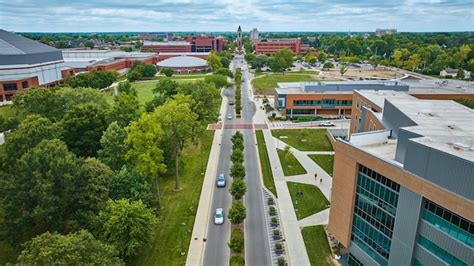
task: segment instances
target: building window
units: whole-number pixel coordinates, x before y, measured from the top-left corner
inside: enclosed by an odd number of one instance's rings
[[[422,216],[425,221],[433,225],[440,230],[454,238],[466,244],[472,248],[474,248],[474,223],[440,206],[435,203],[425,199],[424,209]]]
[[[4,91],[16,91],[17,89],[17,84],[15,83],[6,83],[8,84],[3,84],[3,87]]]
[[[387,265],[389,256],[398,200],[398,195],[400,187],[398,184],[367,167],[359,164],[358,173],[356,195],[354,209],[354,215],[351,239],[363,250],[376,261],[382,265]]]
[[[468,265],[454,256],[426,238],[420,235],[419,234],[418,243],[419,244],[440,259],[450,265],[461,266]]]
[[[348,261],[348,265],[351,266],[363,266],[363,264],[354,256],[350,253],[349,254]]]
[[[292,114],[295,115],[314,115],[315,113],[315,109],[293,109],[293,110]]]
[[[22,84],[22,88],[25,89],[29,87],[28,81],[23,81]]]

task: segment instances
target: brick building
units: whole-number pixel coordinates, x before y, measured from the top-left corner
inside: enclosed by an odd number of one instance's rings
[[[145,41],[143,44],[142,51],[145,52],[152,52],[156,53],[165,52],[192,52],[192,46],[190,42],[184,41],[177,41],[157,42]]]
[[[191,47],[192,47],[191,51],[194,52],[207,52],[214,51],[218,53],[222,52],[224,46],[227,42],[227,41],[224,37],[220,36],[198,35],[194,35],[196,36],[189,36],[184,38],[187,42],[191,43]]]
[[[32,86],[50,86],[58,84],[65,78],[74,74],[74,70],[65,66],[62,54],[60,50],[13,33],[6,31],[0,29],[0,102],[6,101],[10,101],[15,93],[26,89]]]
[[[453,101],[445,100],[421,100],[404,92],[386,91],[356,91],[353,112],[362,116],[351,116],[351,135],[348,141],[337,139],[334,144],[335,157],[328,231],[343,246],[342,253],[348,265],[474,265],[474,181],[473,177],[474,169],[474,111]]]
[[[282,49],[287,49],[291,50],[294,54],[298,54],[303,53],[309,49],[309,44],[302,44],[300,39],[296,38],[289,38],[287,39],[263,39],[257,40],[253,42],[255,49],[255,54],[263,54],[272,55],[278,51]]]

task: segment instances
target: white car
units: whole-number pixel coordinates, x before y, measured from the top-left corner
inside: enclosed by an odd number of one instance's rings
[[[224,222],[224,210],[221,208],[217,208],[215,211],[214,220],[214,224],[219,225],[223,224]]]
[[[232,120],[233,117],[232,114],[228,114],[227,117],[228,120]]]
[[[325,122],[321,122],[320,121],[319,126],[324,127],[332,127],[336,125],[332,122],[326,121]]]
[[[226,185],[226,180],[224,174],[220,174],[217,179],[216,183],[217,187],[225,187]]]

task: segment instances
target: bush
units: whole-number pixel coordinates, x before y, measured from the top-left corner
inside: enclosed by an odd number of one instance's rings
[[[167,77],[171,77],[173,74],[173,70],[170,68],[165,67],[163,68],[159,71]]]
[[[245,176],[245,169],[242,163],[234,163],[231,168],[231,176],[234,178],[244,178]]]
[[[239,224],[243,222],[243,221],[246,217],[246,209],[244,205],[240,202],[234,202],[232,205],[231,209],[229,211],[228,217],[230,220],[232,224]]]
[[[239,253],[243,250],[244,246],[244,236],[241,230],[237,228],[232,230],[230,242],[228,244],[229,248],[233,251]]]
[[[282,244],[280,243],[275,243],[275,249],[278,250],[282,250]]]
[[[230,191],[231,195],[237,200],[239,200],[245,195],[246,191],[246,185],[243,179],[237,178],[239,179],[234,179],[234,181],[232,183]]]
[[[267,199],[267,204],[270,205],[274,205],[274,199],[270,197]]]
[[[278,261],[278,266],[285,266],[285,259],[283,258],[279,258]]]
[[[243,257],[240,255],[236,256],[232,256],[230,259],[230,266],[243,266],[245,265],[245,261]]]
[[[242,163],[244,160],[243,151],[241,149],[237,148],[234,147],[232,151],[231,157],[231,161],[234,163]]]
[[[328,62],[323,65],[323,69],[329,69],[334,68],[334,65],[330,62]]]

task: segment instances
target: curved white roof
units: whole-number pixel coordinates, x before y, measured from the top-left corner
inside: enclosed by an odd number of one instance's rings
[[[157,64],[158,67],[168,67],[172,68],[189,67],[203,67],[207,66],[207,61],[203,59],[197,57],[191,56],[175,56],[177,57],[172,57],[159,62]]]

